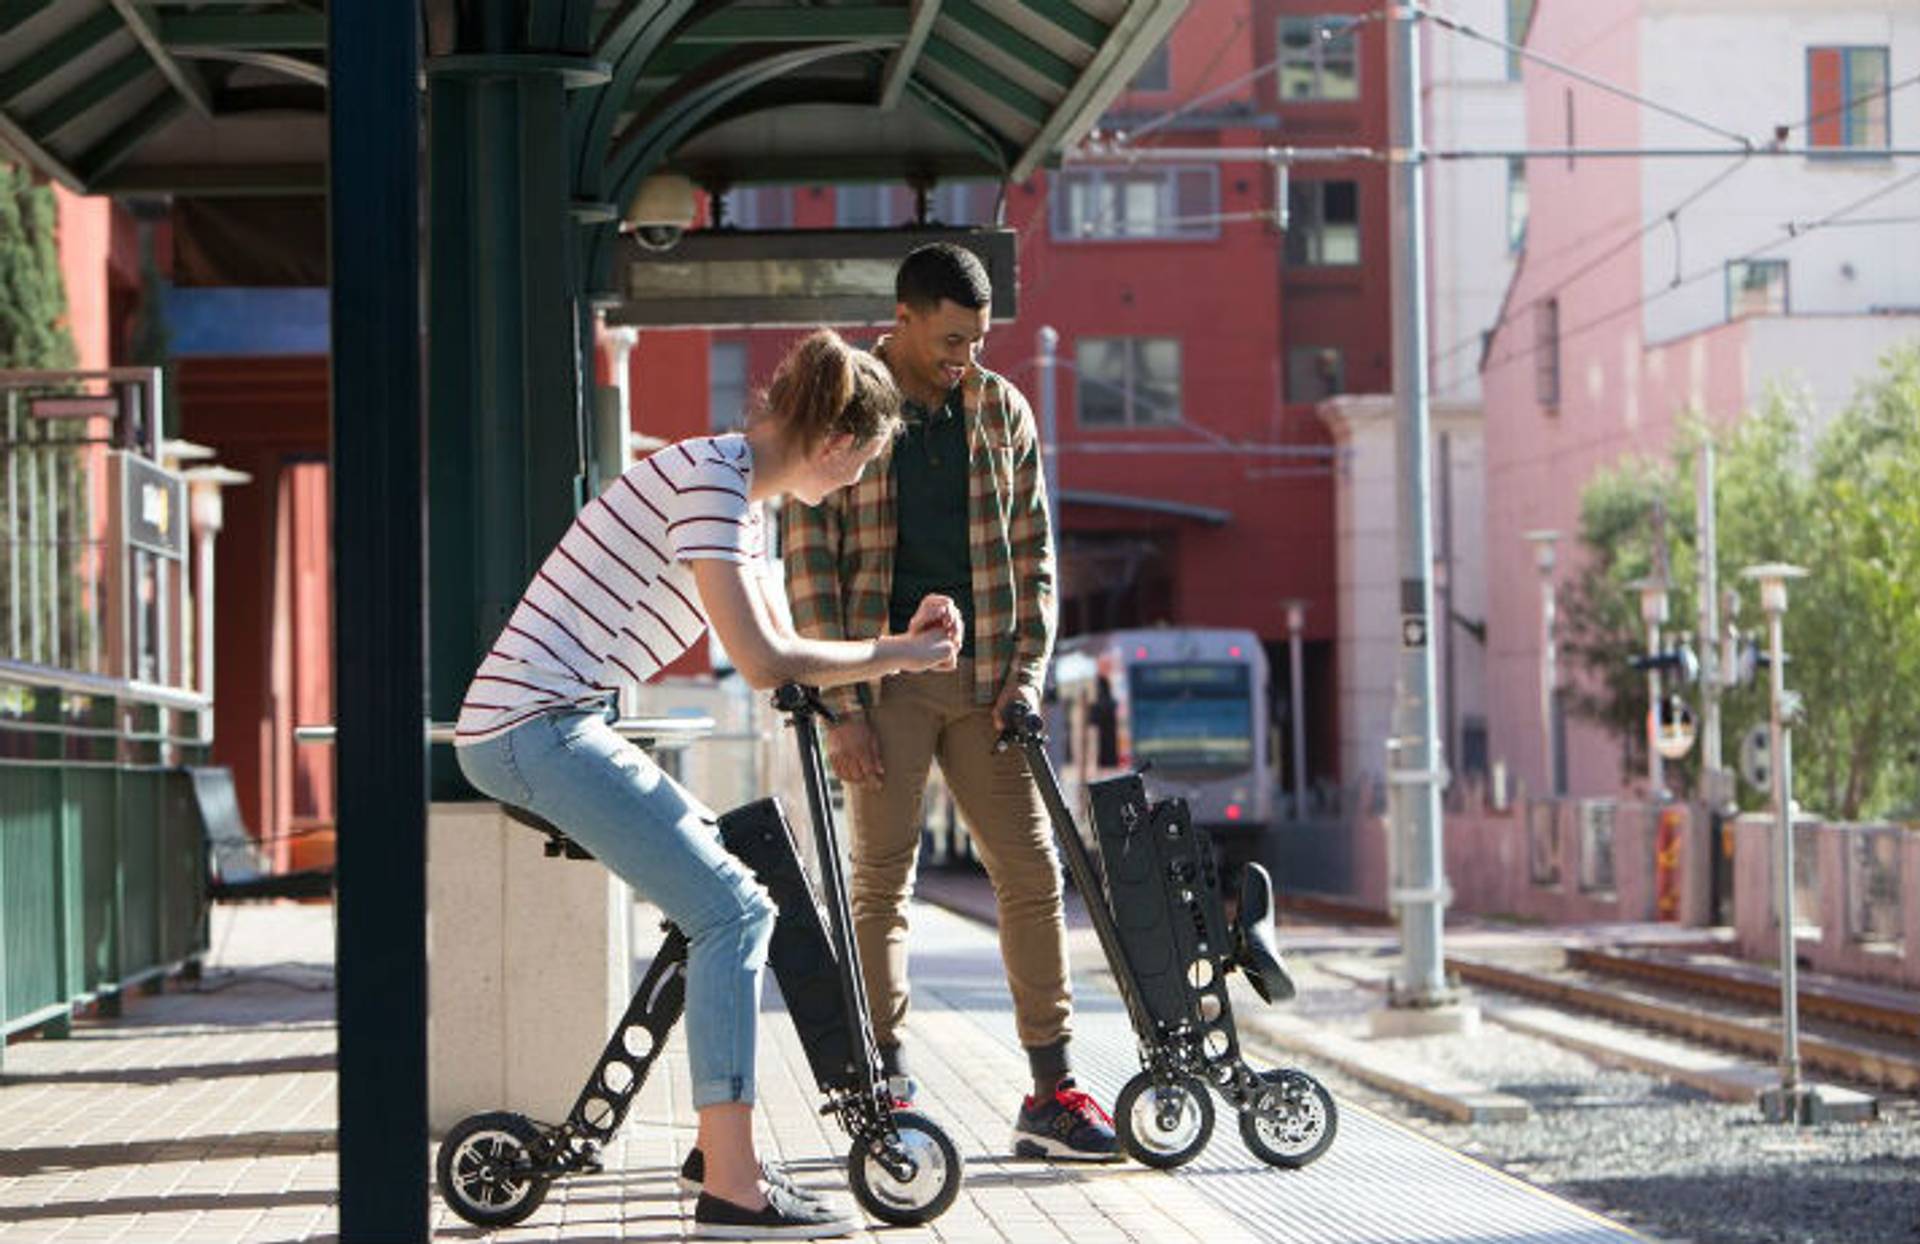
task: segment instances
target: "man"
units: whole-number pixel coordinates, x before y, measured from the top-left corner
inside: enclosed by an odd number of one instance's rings
[[[1037,710],[1055,630],[1055,559],[1034,419],[1027,401],[1008,381],[978,366],[977,354],[990,326],[990,282],[980,260],[962,247],[935,243],[910,253],[896,274],[896,327],[875,349],[903,390],[907,429],[862,481],[813,508],[789,502],[783,517],[788,588],[797,627],[804,636],[841,639],[905,632],[922,595],[945,595],[958,604],[965,628],[957,670],[899,676],[828,693],[841,721],[828,730],[828,760],[848,791],[851,814],[851,906],[878,1042],[895,1083],[909,1084],[899,1044],[909,1006],[907,970],[908,912],[926,778],[934,760],[969,827],[994,889],[1003,961],[1034,1085],[1015,1122],[1014,1149],[1022,1155],[1110,1161],[1119,1154],[1109,1118],[1072,1080],[1068,1056],[1072,1008],[1058,862],[1044,806],[1017,750],[995,751],[996,738],[1017,707]]]

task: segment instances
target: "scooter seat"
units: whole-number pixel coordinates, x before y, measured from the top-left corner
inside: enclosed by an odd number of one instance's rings
[[[1296,987],[1281,958],[1275,929],[1273,886],[1270,875],[1262,865],[1250,862],[1243,869],[1238,912],[1233,935],[1236,963],[1260,997],[1268,1003],[1287,1001],[1296,995]]]
[[[526,808],[503,803],[500,808],[508,818],[542,833],[548,839],[543,845],[544,854],[549,858],[561,858],[590,860],[595,858],[592,853],[571,839],[553,824]]]

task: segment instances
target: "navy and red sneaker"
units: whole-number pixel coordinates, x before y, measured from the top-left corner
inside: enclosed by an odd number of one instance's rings
[[[1015,1156],[1102,1162],[1118,1160],[1121,1156],[1111,1118],[1090,1095],[1078,1089],[1070,1077],[1060,1082],[1051,1098],[1037,1103],[1032,1096],[1025,1098],[1012,1135]]]

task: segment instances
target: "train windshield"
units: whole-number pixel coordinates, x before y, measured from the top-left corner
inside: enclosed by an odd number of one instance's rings
[[[1136,664],[1129,671],[1133,750],[1136,761],[1148,761],[1170,770],[1247,770],[1253,763],[1253,733],[1250,668],[1242,662],[1165,662]]]

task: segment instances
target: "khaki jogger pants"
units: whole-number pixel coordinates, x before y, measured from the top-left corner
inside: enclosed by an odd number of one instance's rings
[[[884,775],[881,785],[847,789],[851,816],[851,908],[877,1040],[883,1045],[895,1044],[909,1008],[907,915],[918,851],[924,790],[931,762],[936,760],[988,874],[996,897],[1000,945],[1021,1044],[1029,1048],[1053,1045],[1070,1036],[1071,1003],[1059,863],[1048,818],[1024,761],[1016,747],[996,753],[992,707],[973,704],[972,662],[963,660],[955,671],[890,675],[867,719],[879,737]]]

